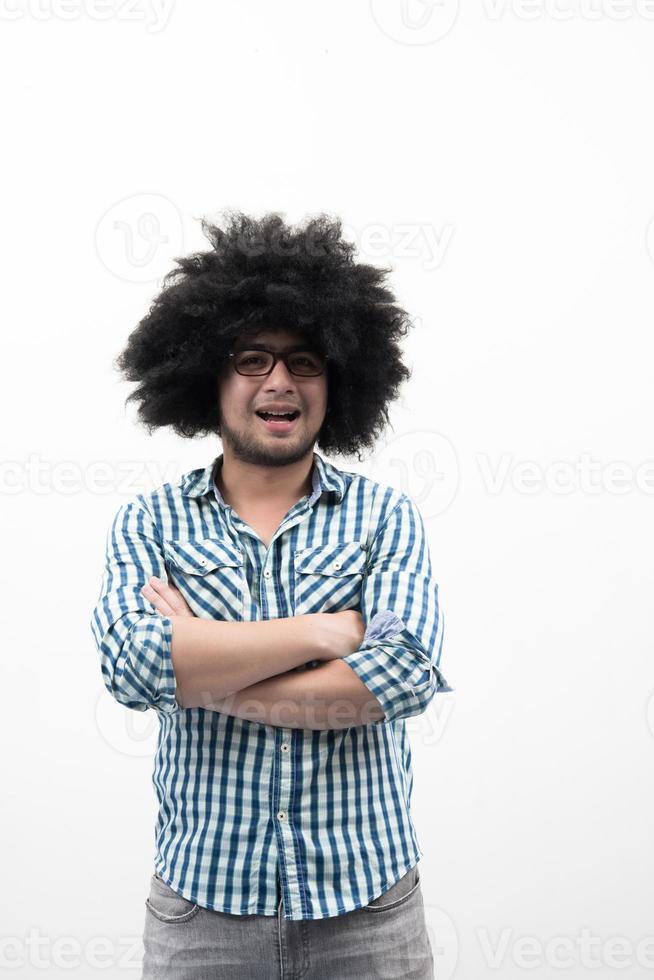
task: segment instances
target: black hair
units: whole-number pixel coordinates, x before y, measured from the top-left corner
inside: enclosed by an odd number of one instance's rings
[[[229,365],[228,355],[234,341],[259,329],[288,329],[301,333],[315,350],[327,355],[328,398],[325,419],[316,441],[324,453],[362,457],[361,450],[371,449],[389,421],[388,407],[412,372],[402,361],[399,340],[413,324],[383,281],[391,270],[353,261],[354,245],[343,239],[341,220],[321,213],[292,228],[276,211],[257,219],[230,209],[224,228],[203,219],[200,225],[212,248],[175,259],[177,266],[164,277],[161,290],[113,363],[128,381],[139,383],[126,401],[137,401],[139,421],[150,431],[166,425],[185,438],[220,432],[218,380]]]

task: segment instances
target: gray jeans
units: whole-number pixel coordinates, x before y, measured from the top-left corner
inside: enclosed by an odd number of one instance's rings
[[[276,916],[234,915],[203,908],[178,895],[157,874],[151,877],[143,937],[144,953],[142,980],[304,980],[393,980],[433,980],[433,958],[426,925],[417,864],[387,892],[364,907],[338,916],[314,920],[287,920],[283,915],[281,901]]]

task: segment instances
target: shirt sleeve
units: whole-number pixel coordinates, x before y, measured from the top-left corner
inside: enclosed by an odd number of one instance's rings
[[[377,724],[422,713],[436,693],[453,691],[439,668],[443,644],[444,620],[439,604],[438,587],[433,577],[429,547],[422,517],[415,503],[404,494],[378,532],[372,544],[362,586],[361,613],[366,628],[361,648],[343,658],[380,703],[385,715]]]
[[[134,710],[144,711],[151,707],[170,714],[183,709],[177,698],[177,687],[171,657],[172,620],[153,611],[152,605],[140,592],[152,574],[166,580],[167,573],[155,523],[146,506],[137,498],[121,506],[114,518],[107,534],[105,562],[100,594],[91,618],[91,629],[100,655],[101,669],[105,687],[118,702]]]

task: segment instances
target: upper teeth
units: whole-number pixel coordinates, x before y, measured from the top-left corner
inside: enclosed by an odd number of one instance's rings
[[[266,414],[279,415],[279,416],[289,414],[293,414],[290,412],[274,412],[266,410],[265,412]]]

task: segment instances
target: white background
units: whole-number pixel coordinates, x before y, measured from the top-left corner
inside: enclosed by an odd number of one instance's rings
[[[153,298],[174,257],[207,246],[198,221],[230,206],[253,213],[280,210],[291,222],[321,210],[341,217],[360,259],[391,267],[390,283],[416,323],[404,346],[413,375],[392,413],[393,428],[369,460],[331,459],[410,493],[425,517],[446,620],[442,667],[454,691],[408,722],[414,753],[413,815],[422,849],[422,889],[439,980],[647,977],[654,967],[653,850],[652,504],[654,495],[652,293],[654,285],[654,131],[652,127],[654,3],[603,0],[443,3],[299,3],[120,0],[1,0],[3,357],[2,504],[3,737],[1,955],[15,977],[68,976],[136,977],[154,843],[155,799],[151,776],[157,717],[126,710],[105,693],[90,628],[108,524],[121,502],[212,459],[222,449],[218,439],[185,441],[163,430],[149,437],[124,403],[130,390],[110,365]]]

